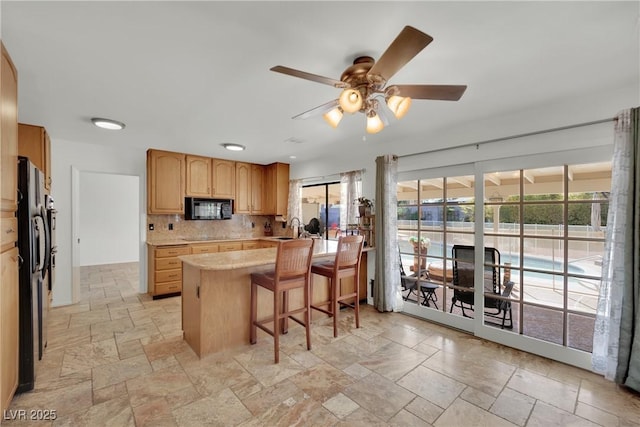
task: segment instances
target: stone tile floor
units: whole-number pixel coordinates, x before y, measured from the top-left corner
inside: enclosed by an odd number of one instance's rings
[[[179,297],[155,300],[138,293],[137,263],[87,267],[82,269],[82,296],[79,304],[52,309],[49,319],[49,344],[44,358],[38,366],[35,390],[15,396],[6,418],[20,410],[56,410],[55,421],[3,420],[2,425],[104,426],[192,426],[209,425],[232,426],[478,426],[640,426],[640,396],[612,384],[601,377],[579,369],[473,337],[460,332],[397,313],[379,313],[368,306],[362,306],[361,329],[354,329],[352,313],[343,313],[338,339],[332,337],[331,323],[322,321],[312,325],[312,351],[306,351],[303,328],[293,323],[289,333],[281,339],[281,364],[273,364],[272,338],[262,334],[256,345],[199,359],[181,337],[181,310]]]

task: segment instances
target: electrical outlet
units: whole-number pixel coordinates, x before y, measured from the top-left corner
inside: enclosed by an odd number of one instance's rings
[[[171,223],[169,223],[168,226],[169,231],[172,231],[173,229],[173,224]]]
[[[153,223],[150,223],[148,226],[149,231],[154,231],[155,228]]]

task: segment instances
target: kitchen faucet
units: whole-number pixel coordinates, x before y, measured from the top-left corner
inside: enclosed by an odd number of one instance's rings
[[[292,217],[290,222],[290,226],[294,231],[294,238],[299,237],[304,233],[304,230],[303,225],[301,221],[298,217]],[[295,219],[296,220],[298,224],[297,231],[297,235],[295,232],[296,229],[293,224]]]

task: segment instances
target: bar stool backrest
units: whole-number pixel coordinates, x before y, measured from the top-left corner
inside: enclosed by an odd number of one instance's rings
[[[340,270],[340,269],[353,268],[359,264],[363,248],[364,236],[360,235],[352,235],[348,236],[343,236],[339,238],[335,262],[335,267]]]
[[[313,252],[314,239],[295,239],[279,242],[277,249],[275,275],[274,279],[277,281],[284,280],[289,280],[298,278],[302,278],[310,273],[311,264]]]

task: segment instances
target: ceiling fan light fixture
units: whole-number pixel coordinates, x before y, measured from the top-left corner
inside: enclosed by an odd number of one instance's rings
[[[125,124],[114,120],[102,118],[91,118],[92,123],[96,126],[104,129],[111,130],[121,130],[125,128]]]
[[[387,97],[386,101],[389,108],[393,113],[397,119],[401,119],[405,116],[409,109],[412,101],[410,97],[404,97],[397,95],[392,95]]]
[[[379,116],[375,110],[371,110],[367,115],[367,122],[366,129],[367,133],[374,134],[380,132],[384,128],[384,124]]]
[[[337,107],[324,114],[323,117],[328,124],[334,128],[336,128],[343,117],[343,113],[341,107]]]
[[[362,107],[363,101],[361,93],[357,90],[350,88],[346,88],[348,89],[344,89],[339,98],[339,104],[343,111],[352,114],[359,111]]]

